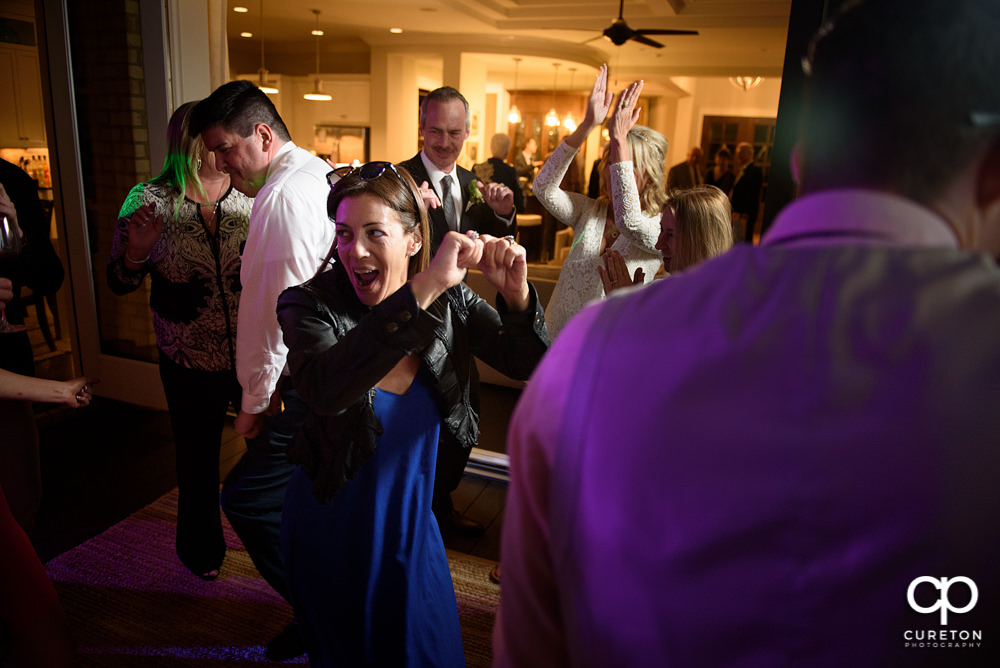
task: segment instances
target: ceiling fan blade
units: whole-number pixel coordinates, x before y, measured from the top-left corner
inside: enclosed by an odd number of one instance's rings
[[[604,38],[604,34],[601,34],[584,41],[579,44],[585,44]]]
[[[655,48],[663,48],[664,45],[657,42],[651,39],[645,37],[637,33],[631,37],[632,40]]]
[[[658,29],[641,29],[633,31],[639,35],[699,35],[699,31],[688,30]]]

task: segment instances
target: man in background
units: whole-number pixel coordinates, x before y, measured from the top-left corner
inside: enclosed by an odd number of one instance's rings
[[[287,600],[288,594],[280,548],[280,524],[284,493],[293,468],[287,459],[286,448],[308,411],[284,370],[287,352],[276,316],[277,297],[285,288],[303,283],[315,274],[334,241],[334,228],[327,213],[329,165],[292,142],[286,127],[267,96],[249,81],[234,81],[219,87],[191,111],[191,133],[202,137],[207,149],[215,153],[217,167],[230,174],[234,187],[254,199],[247,239],[242,256],[242,289],[237,327],[236,368],[242,391],[242,405],[234,426],[247,440],[247,451],[225,480],[221,506],[262,576]],[[296,629],[291,625],[268,646],[269,658],[289,658],[304,652]]]
[[[424,143],[423,149],[414,157],[401,163],[411,174],[420,187],[430,218],[432,238],[432,248],[434,252],[448,230],[464,232],[471,230],[500,237],[515,233],[516,219],[513,191],[502,184],[479,184],[473,172],[456,164],[470,133],[470,115],[468,103],[458,90],[450,87],[442,87],[434,90],[423,99],[420,110],[419,130]]]
[[[494,645],[497,666],[608,665],[999,666],[1000,527],[991,512],[1000,506],[1000,345],[1000,144],[1000,3],[954,0],[945,11],[937,0],[872,0],[856,4],[819,33],[809,53],[806,109],[797,162],[803,196],[782,211],[757,248],[743,245],[690,271],[587,308],[560,334],[520,398],[509,433],[510,476],[502,544],[504,579]]]
[[[497,183],[501,183],[511,189],[514,195],[514,200],[517,211],[525,212],[525,201],[523,191],[520,185],[518,175],[515,168],[505,162],[506,156],[510,150],[511,140],[508,134],[496,133],[491,140],[491,158],[487,161],[492,169],[490,180]]]
[[[753,243],[754,234],[763,182],[763,173],[760,167],[754,163],[754,150],[752,144],[742,142],[737,145],[736,154],[736,176],[731,195],[733,224],[737,231],[743,233],[743,237],[747,243]],[[742,236],[737,234],[736,241]]]
[[[536,168],[542,165],[542,161],[534,159],[537,149],[537,143],[534,137],[529,137],[525,142],[520,151],[514,158],[514,165],[519,177],[527,178],[529,182],[533,179]]]
[[[670,190],[690,188],[705,183],[701,167],[703,152],[700,147],[694,146],[690,150],[686,160],[671,167],[668,173],[667,183],[668,191]]]
[[[414,157],[401,163],[418,183],[429,212],[433,252],[449,230],[465,232],[472,230],[498,237],[516,234],[516,214],[513,191],[501,183],[481,184],[472,172],[456,165],[470,131],[470,115],[468,103],[457,89],[442,86],[425,96],[420,109],[419,131],[424,142],[423,149]],[[434,493],[433,510],[441,527],[480,533],[485,527],[454,509],[451,494],[460,482],[471,451],[446,438],[439,446]],[[471,400],[474,410],[478,411],[478,376],[473,382]]]

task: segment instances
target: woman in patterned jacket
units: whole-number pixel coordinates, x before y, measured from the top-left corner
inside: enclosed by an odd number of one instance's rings
[[[217,578],[225,553],[218,497],[221,436],[228,405],[240,406],[240,389],[235,370],[235,343],[240,284],[240,247],[246,239],[252,200],[232,187],[229,175],[216,169],[213,156],[199,138],[189,136],[188,119],[193,103],[185,103],[174,112],[167,127],[168,151],[161,174],[132,188],[120,211],[107,268],[109,288],[120,296],[138,289],[148,273],[151,279],[149,299],[159,357],[159,367],[174,435],[179,493],[176,545],[179,558],[190,571],[203,579]]]

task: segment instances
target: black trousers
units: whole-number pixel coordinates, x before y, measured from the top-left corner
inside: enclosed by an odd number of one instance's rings
[[[433,492],[432,509],[439,521],[447,521],[453,509],[451,494],[459,485],[471,454],[471,448],[466,448],[443,437],[439,442]],[[479,373],[474,360],[470,360],[471,365],[470,402],[473,410],[477,415],[481,414],[480,405]]]
[[[222,506],[228,520],[239,537],[260,574],[287,601],[289,597],[280,542],[280,525],[285,493],[294,467],[288,459],[287,449],[292,439],[305,420],[309,409],[294,389],[289,378],[283,377],[281,384],[282,412],[267,418],[257,438],[247,439],[247,451],[226,478],[222,493]]]
[[[161,350],[159,368],[168,405],[175,446],[177,479],[179,488],[176,540],[177,556],[193,573],[200,574],[218,568],[224,559],[226,548],[222,530],[219,500],[221,439],[228,406],[240,407],[241,389],[234,371],[205,371],[187,368],[172,362]]]

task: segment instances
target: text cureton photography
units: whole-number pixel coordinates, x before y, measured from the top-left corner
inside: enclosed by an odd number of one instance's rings
[[[919,630],[905,630],[904,635],[904,647],[915,648],[977,648],[982,646],[982,630],[975,630],[921,629]]]
[[[907,600],[911,608],[917,612],[924,614],[939,612],[941,625],[948,625],[948,613],[963,614],[973,609],[978,601],[979,595],[978,588],[972,579],[963,576],[951,578],[944,577],[938,578],[925,576],[912,579],[907,591]],[[904,648],[982,648],[982,630],[977,630],[940,628],[942,629],[909,629],[904,632]],[[917,600],[917,590],[922,585],[929,586],[937,590],[938,599],[931,605],[921,605]],[[968,600],[964,605],[954,605],[949,597],[950,586],[957,583],[967,590]]]

